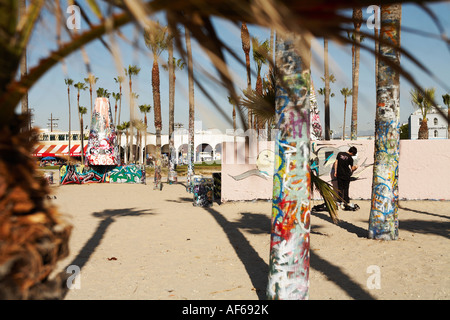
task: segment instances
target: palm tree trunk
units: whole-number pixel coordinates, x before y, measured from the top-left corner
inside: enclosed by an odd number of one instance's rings
[[[173,57],[173,41],[170,37],[168,48],[168,58],[169,80],[169,162],[168,183],[171,184],[176,182],[176,174],[175,167],[176,155],[176,151],[174,145],[174,103],[175,81],[175,75]]]
[[[310,141],[309,130],[310,120],[309,116],[310,108],[309,89],[311,44],[308,38],[294,42],[292,34],[289,38],[281,39],[277,38],[277,66],[287,69],[282,71],[285,83],[289,84],[289,90],[284,89],[277,83],[277,97],[276,101],[278,134],[275,147],[276,153],[274,179],[269,274],[267,293],[268,299],[307,299],[309,294],[309,247],[310,225],[310,176],[309,165]],[[297,98],[294,102],[286,92],[290,92]],[[303,45],[295,50],[294,43],[301,43]],[[302,54],[301,58],[298,53]]]
[[[122,86],[120,82],[119,89],[120,96],[119,107],[118,123],[117,121],[118,124],[122,123],[120,121],[121,109],[122,93]]]
[[[324,68],[325,90],[324,101],[325,123],[325,140],[330,140],[330,83],[329,74],[328,53],[328,39],[324,38]]]
[[[194,169],[194,114],[195,110],[194,103],[194,90],[193,67],[191,43],[190,34],[188,29],[185,30],[186,46],[188,60],[188,70],[189,104],[189,125],[188,148],[188,161],[187,184],[187,191],[192,193],[192,183],[193,175],[195,174]]]
[[[134,160],[133,147],[134,129],[133,122],[134,118],[134,101],[132,87],[132,78],[131,80],[132,75],[130,73],[129,75],[129,80],[130,100],[130,140],[131,144],[129,157],[128,159],[131,164]]]
[[[354,62],[352,76],[352,107],[351,130],[351,140],[357,140],[357,128],[358,106],[359,77],[360,53],[360,41],[361,37],[360,35],[360,31],[362,16],[362,8],[354,8],[353,18],[357,20],[356,23],[354,20],[355,28],[355,47]]]
[[[80,118],[80,124],[81,130],[80,128],[81,140],[81,164],[84,165],[84,134],[83,125],[84,127],[83,120],[83,115],[81,115]]]
[[[155,172],[155,176],[154,183],[155,181],[154,189],[160,189],[161,185],[161,164],[162,160],[161,155],[161,135],[162,125],[161,114],[160,91],[159,66],[156,58],[155,58],[152,69],[152,84],[154,107],[154,113],[156,136],[156,157]]]
[[[241,28],[241,32],[242,46],[245,56],[246,62],[247,84],[247,90],[249,94],[251,91],[251,78],[250,57],[250,38],[247,26],[245,22],[242,22]],[[252,129],[252,113],[250,109],[248,111],[248,129]]]
[[[20,69],[21,77],[25,77],[27,74],[27,49],[25,46],[25,48],[20,61]],[[28,90],[23,96],[22,100],[21,101],[21,110],[22,114],[26,114],[29,112],[28,99]],[[18,14],[23,17],[26,13],[26,0],[20,0],[19,3],[19,9],[20,13]],[[27,129],[31,129],[31,121],[30,123],[31,118],[30,117],[27,127]]]
[[[343,135],[342,140],[345,140],[345,133],[346,117],[346,111],[347,103],[347,99],[345,96],[344,103],[344,113],[343,128]]]
[[[377,100],[375,125],[375,147],[372,192],[371,209],[369,223],[369,238],[384,240],[398,240],[398,170],[400,137],[399,130],[400,124],[399,119],[400,111],[399,107],[400,89],[399,72],[379,59],[379,75],[377,85]],[[381,6],[381,22],[380,39],[384,41],[380,42],[380,57],[389,60],[400,67],[400,54],[396,47],[400,47],[401,4]],[[391,44],[395,47],[387,46],[386,42]]]
[[[71,113],[70,96],[70,88],[69,85],[67,90],[68,92],[68,98],[69,116],[69,131],[68,148],[69,146],[68,153],[68,159],[67,164],[70,164],[70,160],[71,142]]]

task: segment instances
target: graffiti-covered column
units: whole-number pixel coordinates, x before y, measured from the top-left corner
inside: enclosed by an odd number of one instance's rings
[[[400,43],[401,5],[381,6],[380,56],[378,66],[379,72],[377,82],[377,99],[375,127],[374,173],[373,174],[371,208],[369,223],[369,238],[387,240],[398,240],[398,175],[399,153],[399,117],[400,113],[399,104],[400,93],[399,89],[399,72],[384,60],[390,61],[395,66],[400,66],[400,55],[399,51]]]
[[[295,37],[295,42],[292,34],[284,39],[277,39],[276,46],[276,62],[281,74],[283,81],[277,80],[276,102],[277,134],[275,149],[275,162],[273,196],[271,241],[269,271],[267,294],[267,299],[286,299],[295,300],[308,298],[309,286],[309,250],[310,220],[310,174],[309,170],[310,126],[309,110],[310,104],[309,96],[310,84],[310,41],[305,38]]]

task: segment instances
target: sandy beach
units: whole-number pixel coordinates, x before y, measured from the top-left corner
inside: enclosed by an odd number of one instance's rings
[[[79,288],[70,289],[65,300],[81,299],[104,300],[114,299],[177,300],[252,300],[265,299],[269,259],[271,202],[265,201],[224,203],[210,208],[194,207],[192,197],[181,184],[164,186],[162,191],[154,190],[149,178],[149,184],[101,184],[52,186],[52,202],[74,227],[70,241],[70,256],[59,263],[56,272],[65,271],[70,264],[80,269]],[[449,253],[450,201],[401,201],[399,210],[400,236],[398,241],[385,242],[367,239],[370,201],[354,201],[362,208],[357,212],[339,211],[341,223],[334,225],[326,212],[312,213],[311,221],[310,300],[383,299],[450,299],[450,257]],[[377,272],[379,282],[374,281],[373,272]]]

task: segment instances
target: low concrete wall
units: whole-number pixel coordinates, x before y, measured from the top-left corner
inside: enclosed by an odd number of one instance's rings
[[[399,178],[399,199],[412,200],[438,199],[450,200],[450,140],[401,140],[400,145]],[[259,142],[256,148],[245,148],[245,144],[237,144],[235,149],[232,142],[224,144],[223,149],[221,197],[221,201],[241,201],[272,198],[273,176],[273,170],[268,169],[268,164],[273,163],[274,151],[274,142]],[[374,141],[368,140],[344,141],[332,140],[334,141],[314,141],[311,145],[311,168],[317,171],[322,179],[331,183],[331,177],[330,172],[338,152],[347,151],[350,146],[355,146],[358,150],[358,156],[356,161],[359,167],[354,176],[358,179],[350,183],[350,198],[355,199],[371,199],[372,181],[374,157]],[[319,196],[316,191],[312,197],[319,200]]]

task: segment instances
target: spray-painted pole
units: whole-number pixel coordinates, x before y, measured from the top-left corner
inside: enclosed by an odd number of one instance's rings
[[[399,73],[395,68],[387,64],[384,59],[391,61],[394,65],[400,66],[400,54],[398,49],[400,45],[401,5],[381,6],[380,55],[378,67],[377,92],[377,100],[375,124],[375,142],[371,208],[369,223],[369,238],[385,240],[398,240],[398,176],[400,125],[400,109],[399,100],[400,96]]]
[[[267,298],[272,299],[294,300],[307,299],[309,294],[309,256],[310,214],[310,178],[309,163],[310,141],[310,101],[309,97],[310,83],[310,40],[303,38],[290,36],[283,39],[277,37],[276,50],[276,63],[282,75],[283,83],[277,80],[277,96],[276,100],[277,124],[277,135],[275,149],[275,162],[270,259]]]

